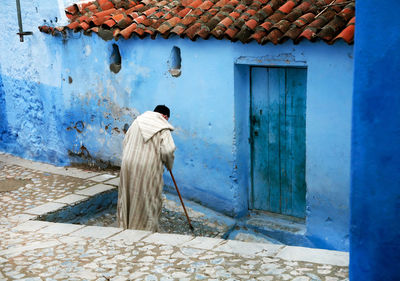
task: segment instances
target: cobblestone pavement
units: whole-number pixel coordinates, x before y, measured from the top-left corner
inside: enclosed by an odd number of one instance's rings
[[[46,164],[37,163],[0,153],[0,251],[0,280],[237,280],[324,280],[329,281],[348,280],[348,253],[264,243],[251,243],[213,238],[130,230],[125,230],[113,227],[105,227],[35,221],[36,217],[86,199],[94,195],[113,188],[118,180],[115,174],[94,172],[73,168],[66,169]]]

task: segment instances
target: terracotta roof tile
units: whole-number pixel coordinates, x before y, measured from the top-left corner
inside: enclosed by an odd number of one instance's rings
[[[291,22],[288,21],[284,19],[275,24],[274,25],[271,29],[272,30],[277,29],[283,33],[284,33],[288,30],[291,25]]]
[[[221,1],[217,1],[217,2],[214,6],[214,7],[219,8],[224,6],[230,1],[228,0],[219,0]]]
[[[39,27],[39,31],[49,34],[51,34],[53,32],[54,28],[49,26],[39,26],[38,29]]]
[[[196,35],[197,35],[203,38],[204,39],[208,39],[208,38],[210,35],[210,31],[208,27],[203,25],[197,33]]]
[[[99,12],[95,13],[94,16],[98,18],[108,16],[117,11],[116,10],[115,8],[114,8],[113,8]]]
[[[80,27],[84,30],[90,29],[88,28],[91,26],[88,26],[90,25],[85,22],[83,22],[79,24]]]
[[[199,30],[200,30],[201,26],[201,22],[196,22],[187,29],[186,30],[184,33],[187,36],[192,40],[195,40],[196,35]]]
[[[113,36],[114,38],[118,38],[121,30],[119,28],[115,28],[113,31]]]
[[[99,29],[98,27],[94,27],[90,29],[92,32],[98,33]]]
[[[149,9],[144,11],[143,14],[147,16],[150,16],[158,10],[158,7],[153,7]]]
[[[116,26],[116,22],[112,19],[110,19],[106,20],[103,24],[103,27],[108,26],[110,28],[114,26],[115,24]]]
[[[111,1],[107,0],[98,0],[98,3],[101,9],[102,10],[106,10],[110,9],[114,7],[114,5]]]
[[[172,35],[189,38],[194,41],[199,37],[206,39],[212,36],[218,39],[226,38],[232,41],[240,40],[244,43],[254,40],[261,44],[265,44],[269,42],[276,44],[282,43],[290,39],[295,43],[299,43],[303,38],[312,41],[319,39],[331,44],[341,39],[352,45],[354,39],[355,17],[355,0],[226,0],[103,0],[97,0],[91,2],[71,5],[64,10],[71,23],[66,26],[57,28],[46,26],[39,27],[39,31],[55,35],[61,33],[66,34],[66,29],[70,29],[76,32],[82,29],[87,34],[94,32],[106,40],[122,37],[128,39],[132,36],[144,37],[149,35],[153,38],[160,35],[166,38]]]
[[[296,20],[289,28],[285,34],[280,38],[280,43],[282,43],[288,40],[289,39],[295,40],[301,33],[303,29],[302,28],[310,23],[314,20],[315,16],[313,13],[307,13],[301,17]]]
[[[144,4],[139,4],[135,6],[134,6],[127,10],[132,12],[134,11],[137,11],[143,8],[144,6]]]
[[[308,12],[311,5],[309,2],[304,2],[299,5],[300,6],[295,7],[292,11],[285,16],[284,19],[290,21],[288,22],[293,22],[295,21],[305,13]]]
[[[184,31],[186,30],[186,26],[183,26],[185,25],[179,23],[179,24],[174,27],[171,31],[171,33],[173,33],[177,35],[181,36]]]
[[[75,29],[79,27],[79,22],[75,21],[76,22],[73,22],[66,26],[70,29]]]
[[[232,25],[236,19],[240,16],[240,13],[236,12],[232,12],[220,22],[217,25],[211,33],[217,38],[221,38],[224,34],[228,27]]]
[[[214,5],[213,2],[212,2],[208,0],[206,1],[205,1],[197,8],[204,10],[208,10]]]
[[[345,28],[348,21],[349,20],[353,17],[354,13],[354,4],[350,2],[339,14],[335,15],[333,19],[321,29],[317,36],[328,42],[329,41],[330,41],[337,35]]]
[[[79,10],[82,14],[86,12],[93,12],[93,13],[97,11],[98,11],[98,6],[94,4],[90,5],[89,5],[84,8],[82,7],[84,6],[79,6],[80,8]]]
[[[218,24],[216,28],[215,29],[221,30],[223,32],[230,26],[234,23],[235,19],[234,17],[230,16],[228,16],[219,23]]]
[[[134,21],[138,24],[142,24],[146,26],[148,26],[152,25],[153,21],[145,16],[143,15],[139,16],[138,16],[133,19],[133,21]]]
[[[96,26],[100,26],[109,18],[107,17],[99,17],[93,16],[91,22]]]
[[[290,1],[288,1],[277,10],[283,13],[288,14],[293,8],[297,3],[295,3],[299,1],[288,0]]]
[[[141,38],[143,38],[145,34],[145,27],[142,25],[138,25],[138,26],[134,31],[134,33],[140,37]]]
[[[133,23],[126,28],[121,31],[120,32],[119,34],[123,36],[126,39],[128,39],[136,28],[137,26],[137,24],[135,23]]]
[[[251,37],[251,39],[252,39],[256,40],[260,45],[261,43],[262,38],[263,38],[267,35],[267,31],[266,33],[265,29],[257,28],[257,30],[255,32]]]
[[[112,18],[114,20],[118,23],[120,21],[124,18],[124,15],[121,13],[117,13],[113,15]]]
[[[198,16],[194,15],[189,15],[187,16],[181,20],[181,24],[185,26],[188,26],[194,22],[198,19]]]
[[[335,38],[333,43],[339,39],[343,39],[345,41],[350,44],[353,43],[354,39],[355,21],[355,17],[353,17],[349,22],[344,30],[337,36]]]
[[[315,41],[318,37],[317,36],[317,32],[323,27],[334,17],[336,13],[333,9],[329,9],[327,10],[321,14],[316,15],[313,22],[306,26],[303,31],[294,41],[297,43],[304,38],[305,38],[311,41]]]
[[[187,6],[191,9],[194,9],[200,6],[203,2],[202,0],[196,0],[192,2],[191,1],[190,5]]]
[[[72,15],[77,13],[78,12],[78,8],[77,5],[72,5],[70,6],[66,8],[65,7],[65,11],[67,14],[71,14]]]

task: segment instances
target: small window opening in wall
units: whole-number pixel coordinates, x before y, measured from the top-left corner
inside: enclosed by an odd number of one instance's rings
[[[170,67],[169,71],[170,73],[173,77],[177,77],[181,75],[181,52],[179,47],[174,46],[171,51],[170,60]]]
[[[112,46],[112,51],[110,59],[110,70],[115,73],[118,73],[121,69],[121,56],[120,54],[118,45],[114,44]]]

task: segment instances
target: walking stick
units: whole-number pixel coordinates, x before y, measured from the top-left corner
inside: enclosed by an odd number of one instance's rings
[[[169,170],[170,174],[175,186],[177,192],[181,202],[183,208],[187,218],[189,226],[191,231],[193,232],[194,230],[193,225],[192,227],[191,222],[186,210],[186,209],[181,196],[177,185],[171,170]]]

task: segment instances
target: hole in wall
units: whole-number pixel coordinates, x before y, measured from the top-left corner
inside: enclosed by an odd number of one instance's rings
[[[170,68],[169,70],[170,74],[174,77],[179,77],[181,74],[181,51],[179,47],[175,46],[174,46],[171,51],[170,60],[169,59],[170,64]]]
[[[129,124],[125,123],[123,129],[124,134],[126,134],[126,132],[127,132],[129,128]]]
[[[120,54],[118,45],[114,44],[112,46],[112,52],[110,58],[110,69],[112,72],[117,73],[121,70],[121,56]]]

